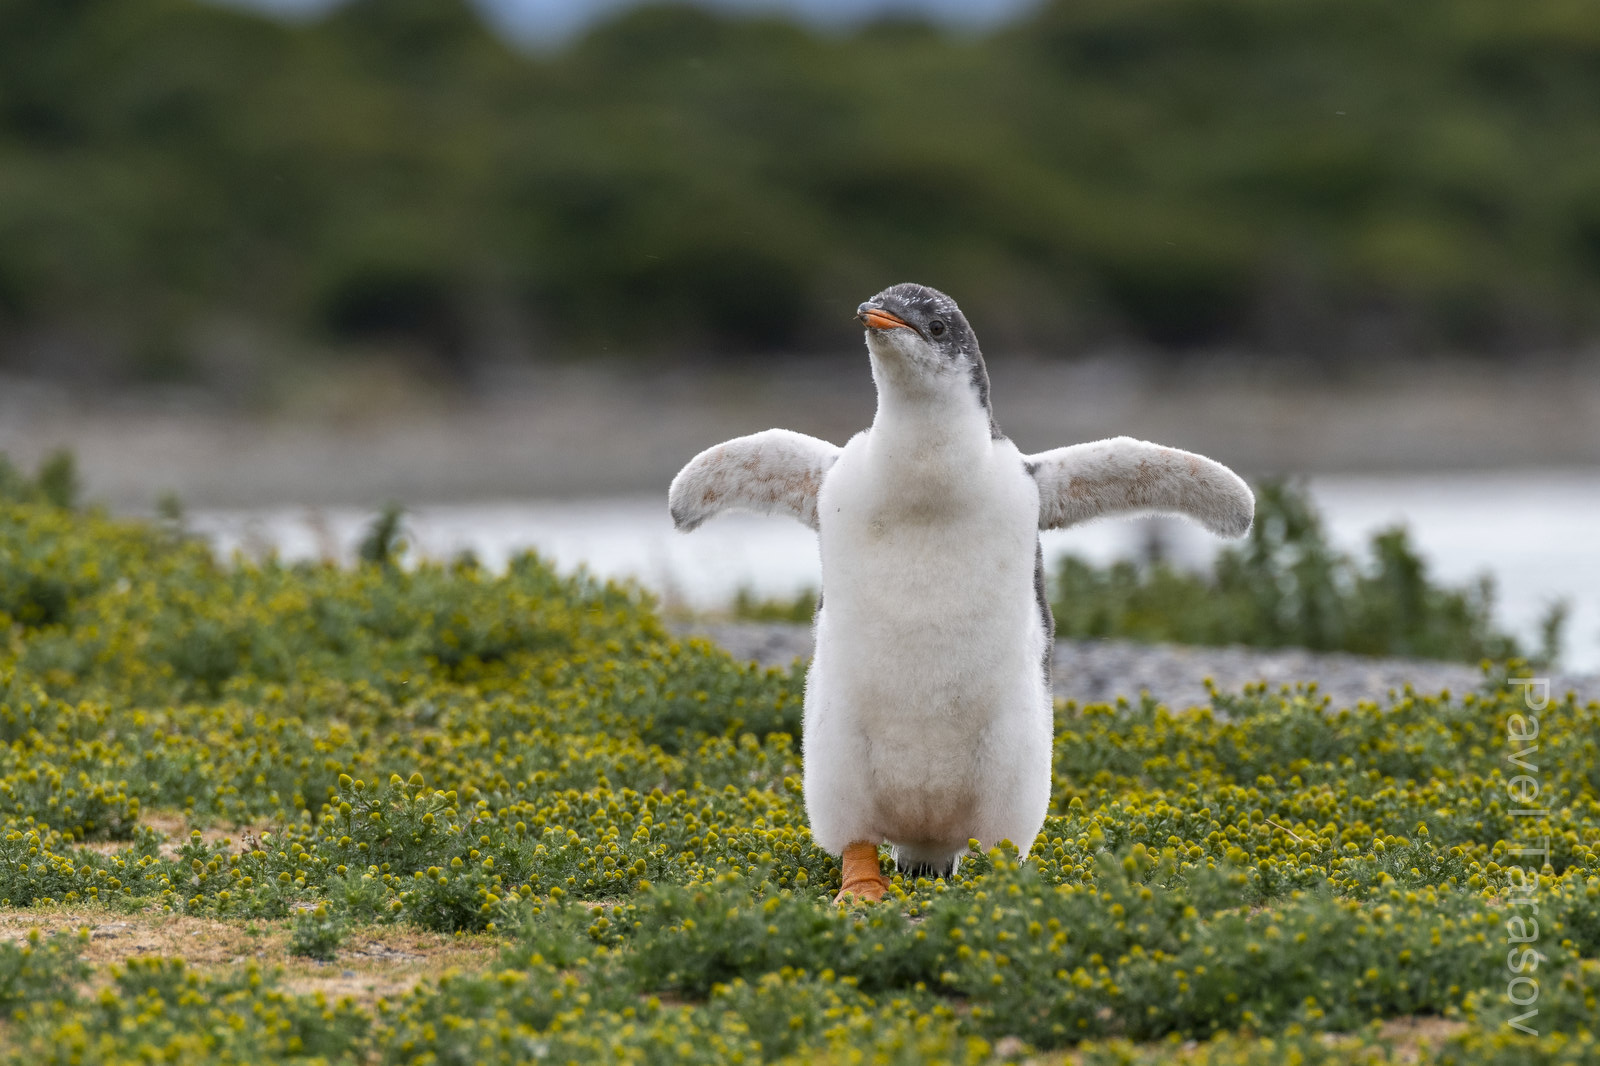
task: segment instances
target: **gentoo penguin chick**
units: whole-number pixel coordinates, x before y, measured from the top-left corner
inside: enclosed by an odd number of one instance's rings
[[[873,424],[842,447],[779,428],[727,441],[697,455],[672,481],[668,502],[676,528],[687,532],[725,509],[793,515],[819,533],[822,586],[804,705],[804,796],[814,841],[843,860],[843,884],[838,899],[880,900],[890,884],[880,871],[877,846],[887,840],[903,873],[950,876],[972,837],[986,847],[1008,839],[1026,854],[1043,824],[1050,797],[1054,710],[1049,668],[1055,625],[1047,600],[1039,532],[1107,515],[1159,512],[1190,516],[1218,535],[1238,538],[1251,527],[1255,499],[1246,484],[1228,468],[1196,454],[1120,436],[1025,456],[999,431],[993,418],[986,367],[973,331],[953,300],[930,287],[899,283],[858,306],[878,397]]]

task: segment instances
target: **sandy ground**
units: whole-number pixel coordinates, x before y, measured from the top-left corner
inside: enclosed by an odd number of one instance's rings
[[[28,469],[54,448],[76,451],[90,497],[120,509],[147,509],[169,491],[196,507],[444,501],[609,495],[662,489],[685,460],[715,441],[778,425],[841,441],[870,422],[873,394],[865,359],[788,360],[743,370],[535,367],[450,395],[379,369],[349,368],[298,390],[292,398],[239,409],[181,394],[87,395],[64,386],[0,378],[0,450]],[[1249,474],[1498,469],[1600,465],[1600,359],[1570,359],[1508,367],[1476,362],[1438,362],[1332,378],[1313,365],[1196,358],[1177,365],[1113,354],[1064,363],[995,356],[989,358],[997,420],[1025,452],[1124,433],[1208,453]]]

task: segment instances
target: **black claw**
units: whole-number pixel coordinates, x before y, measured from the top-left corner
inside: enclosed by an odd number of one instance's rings
[[[940,878],[951,879],[954,871],[954,859],[948,863],[937,865],[926,863],[917,863],[913,865],[897,863],[897,869],[906,879],[914,881],[919,878],[925,878],[932,880]]]

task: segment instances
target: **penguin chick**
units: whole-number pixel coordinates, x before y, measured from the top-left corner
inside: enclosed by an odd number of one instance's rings
[[[1027,854],[1044,821],[1050,796],[1053,708],[1050,664],[1055,624],[1047,601],[1039,532],[1103,516],[1157,512],[1189,516],[1220,536],[1241,537],[1251,526],[1255,499],[1246,484],[1227,467],[1190,452],[1122,437],[1024,455],[998,430],[991,409],[988,375],[976,336],[953,299],[922,285],[899,283],[858,306],[878,398],[873,423],[843,447],[779,428],[718,444],[692,459],[670,484],[669,508],[677,529],[690,530],[726,509],[791,515],[819,532],[823,594],[815,620],[815,654],[807,676],[803,726],[804,796],[814,841],[844,861],[839,899],[879,900],[889,886],[879,867],[877,845],[888,841],[899,869],[908,874],[951,877],[971,838],[987,848],[1008,839]]]

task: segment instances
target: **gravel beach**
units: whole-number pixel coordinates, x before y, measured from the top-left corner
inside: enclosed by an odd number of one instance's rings
[[[1418,692],[1466,692],[1478,687],[1483,677],[1477,668],[1458,663],[1370,657],[1289,649],[1142,644],[1125,641],[1060,641],[1056,644],[1053,662],[1055,696],[1081,703],[1113,701],[1121,696],[1136,701],[1144,691],[1167,706],[1179,709],[1209,703],[1203,680],[1208,677],[1224,692],[1238,692],[1245,684],[1264,681],[1275,687],[1314,680],[1336,707],[1351,706],[1364,699],[1382,703],[1409,683]],[[812,653],[810,626],[779,623],[723,623],[691,621],[674,624],[680,634],[705,637],[729,650],[735,657],[783,667]],[[1600,675],[1557,675],[1552,678],[1552,695],[1574,691],[1581,702],[1600,698]]]

